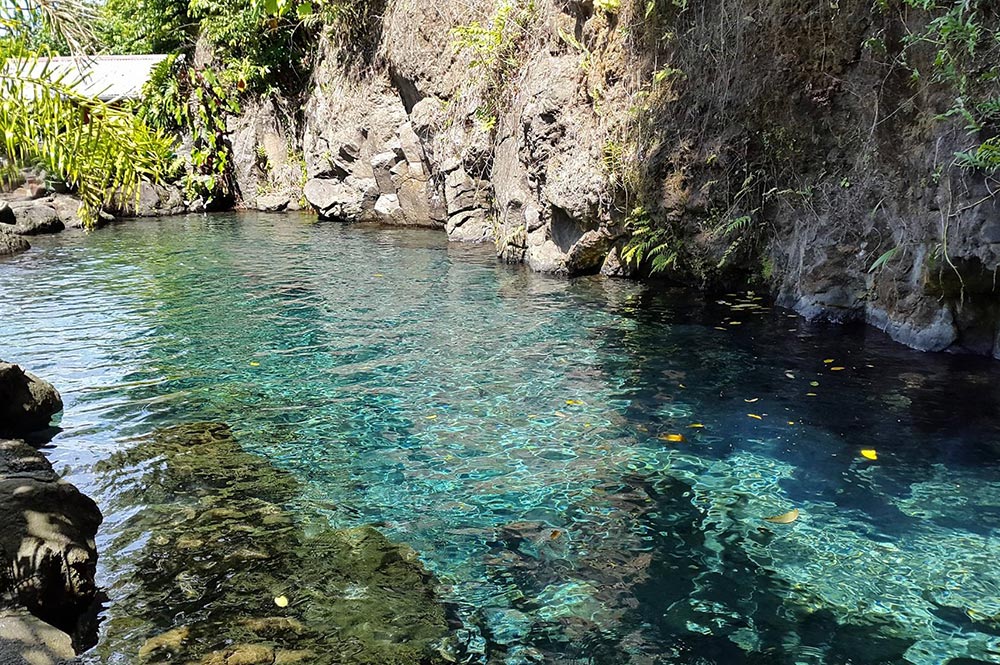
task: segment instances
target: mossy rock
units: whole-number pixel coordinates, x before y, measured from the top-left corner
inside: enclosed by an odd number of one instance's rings
[[[205,423],[159,430],[101,466],[101,471],[113,482],[123,507],[144,504],[145,508],[123,523],[113,545],[117,550],[136,549],[123,564],[133,570],[126,597],[113,607],[109,633],[125,643],[111,647],[142,656],[141,662],[240,663],[307,662],[317,664],[399,665],[446,662],[439,649],[449,632],[443,605],[436,598],[433,579],[409,547],[391,542],[373,527],[306,529],[285,507],[299,492],[296,480],[258,456],[242,451],[226,425]]]

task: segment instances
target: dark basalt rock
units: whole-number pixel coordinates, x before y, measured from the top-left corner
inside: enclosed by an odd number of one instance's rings
[[[10,204],[17,222],[10,228],[16,235],[36,235],[56,233],[65,230],[65,225],[57,211],[48,201],[42,200],[19,201]]]
[[[95,576],[97,555],[94,538],[103,518],[96,504],[72,485],[60,479],[44,456],[23,441],[0,440],[0,541],[0,605],[13,605],[25,607],[38,617],[69,632],[73,630],[79,617],[93,601],[96,593]]]
[[[0,225],[0,257],[14,255],[30,249],[30,244],[23,238],[6,229],[1,223]]]
[[[0,361],[0,436],[18,436],[47,428],[50,424],[53,416],[63,410],[62,400],[57,390],[49,383],[35,376],[16,365]],[[0,245],[4,237],[0,233]]]

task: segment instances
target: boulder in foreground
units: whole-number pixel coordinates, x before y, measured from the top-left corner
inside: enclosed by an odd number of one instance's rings
[[[63,404],[60,394],[51,384],[33,375],[17,365],[0,361],[0,436],[17,436],[45,429],[50,425],[53,416],[63,410]],[[4,236],[0,233],[0,248]]]

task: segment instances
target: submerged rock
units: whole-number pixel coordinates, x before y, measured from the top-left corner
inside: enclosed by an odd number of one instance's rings
[[[60,479],[44,456],[23,441],[0,440],[0,540],[0,602],[21,605],[50,623],[72,629],[81,613],[94,599],[96,592],[95,576],[97,557],[95,538],[102,516],[96,504],[72,485]]]
[[[299,494],[296,480],[255,455],[243,451],[227,426],[217,423],[199,423],[160,430],[138,441],[135,447],[114,457],[99,468],[115,485],[123,508],[144,505],[117,532],[112,547],[116,550],[134,549],[134,554],[118,562],[128,580],[111,606],[110,649],[147,663],[178,662],[226,665],[265,663],[409,664],[446,662],[439,649],[449,634],[444,607],[436,598],[433,579],[410,548],[391,542],[372,527],[333,529],[323,520],[305,524],[283,507]],[[123,479],[123,470],[137,468],[142,472]]]
[[[0,436],[14,436],[44,429],[50,425],[52,417],[63,409],[62,399],[57,390],[49,383],[35,376],[16,365],[0,361]],[[4,237],[0,235],[0,243]]]

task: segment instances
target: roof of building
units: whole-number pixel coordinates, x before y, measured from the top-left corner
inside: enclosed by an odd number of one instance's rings
[[[141,98],[143,85],[150,79],[153,68],[170,56],[159,55],[125,55],[40,58],[32,68],[32,74],[50,79],[59,79],[63,84],[72,85],[79,93],[108,102]]]

